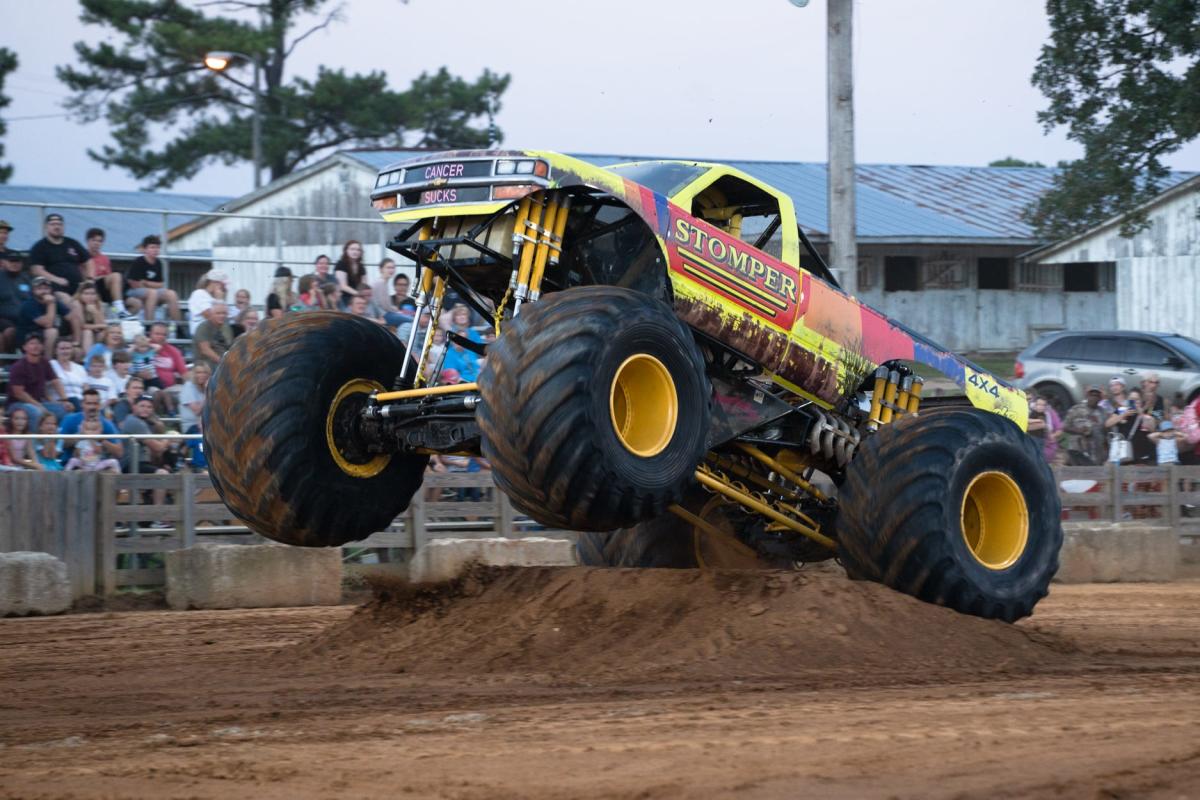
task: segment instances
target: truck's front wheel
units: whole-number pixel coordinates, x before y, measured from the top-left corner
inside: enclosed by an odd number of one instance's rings
[[[359,540],[387,527],[406,507],[422,481],[429,456],[371,453],[354,434],[353,419],[371,391],[386,388],[403,362],[405,347],[383,327],[363,318],[334,312],[308,312],[270,321],[237,339],[210,381],[203,413],[205,445],[212,481],[229,509],[258,533],[289,545],[332,546]]]
[[[688,329],[658,300],[627,289],[600,286],[575,288],[552,295],[527,308],[488,350],[487,366],[478,380],[483,404],[478,414],[484,455],[491,463],[496,482],[522,511],[543,524],[574,530],[613,530],[656,517],[682,497],[703,454],[710,413],[710,392],[701,355]]]

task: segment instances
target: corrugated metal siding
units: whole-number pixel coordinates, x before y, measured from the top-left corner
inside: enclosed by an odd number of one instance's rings
[[[105,252],[131,252],[147,234],[162,235],[162,215],[106,211],[77,210],[56,208],[55,203],[161,209],[185,213],[169,215],[169,225],[173,227],[187,220],[190,212],[211,210],[230,199],[225,197],[158,192],[112,191],[70,188],[0,185],[0,200],[45,203],[46,213],[57,211],[63,214],[67,235],[82,242],[88,228],[99,227],[106,231]],[[15,226],[8,243],[11,248],[26,251],[44,235],[37,208],[0,205],[0,217]]]

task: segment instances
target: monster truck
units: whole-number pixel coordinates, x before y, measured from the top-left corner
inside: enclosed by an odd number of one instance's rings
[[[699,162],[647,161],[602,168],[563,155],[537,151],[454,151],[407,160],[379,173],[372,204],[398,231],[387,247],[415,263],[417,318],[438,321],[451,294],[481,315],[497,335],[489,345],[450,331],[445,347],[473,351],[486,362],[476,381],[445,383],[432,344],[436,325],[414,325],[405,341],[371,320],[330,311],[287,315],[237,339],[209,384],[203,420],[212,481],[231,510],[257,532],[283,543],[333,547],[383,529],[410,503],[433,454],[481,454],[515,507],[544,526],[580,531],[580,560],[592,565],[780,567],[838,556],[849,573],[970,614],[1012,621],[1031,613],[1057,568],[1061,531],[1058,492],[1038,446],[1024,434],[1028,404],[1020,391],[844,293],[796,221],[792,197],[734,168]],[[966,394],[953,403],[922,402],[920,365],[951,378]]]

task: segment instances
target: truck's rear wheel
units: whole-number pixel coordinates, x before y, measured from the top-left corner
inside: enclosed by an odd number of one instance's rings
[[[1062,537],[1059,497],[1053,476],[1036,443],[1006,419],[984,411],[951,409],[904,418],[867,438],[849,467],[839,498],[838,534],[840,554],[849,574],[883,583],[907,594],[969,614],[1012,621],[1029,615],[1038,601],[1047,594],[1049,582],[1057,570]]]
[[[580,287],[551,295],[528,307],[488,350],[487,366],[479,378],[482,406],[478,414],[484,456],[491,462],[496,482],[522,511],[543,524],[575,530],[613,530],[659,516],[683,495],[704,452],[711,400],[703,360],[689,331],[662,302],[625,288]]]
[[[386,527],[405,508],[422,481],[428,456],[373,454],[355,436],[352,421],[371,391],[388,386],[403,362],[405,347],[383,327],[360,317],[332,312],[305,312],[270,321],[237,339],[210,381],[203,416],[205,447],[212,481],[228,507],[258,533],[283,543],[306,546],[333,546],[361,539]]]

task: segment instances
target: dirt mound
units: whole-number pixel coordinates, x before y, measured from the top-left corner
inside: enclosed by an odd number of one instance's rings
[[[876,584],[856,582],[829,573],[568,568],[475,569],[451,583],[433,586],[376,583],[376,600],[308,643],[281,654],[286,659],[330,658],[344,668],[425,674],[514,673],[588,682],[653,677],[702,680],[861,673],[864,668],[876,668],[884,675],[902,665],[908,681],[943,672],[1022,670],[1062,658],[1054,644],[1008,624],[974,618],[914,600]]]

